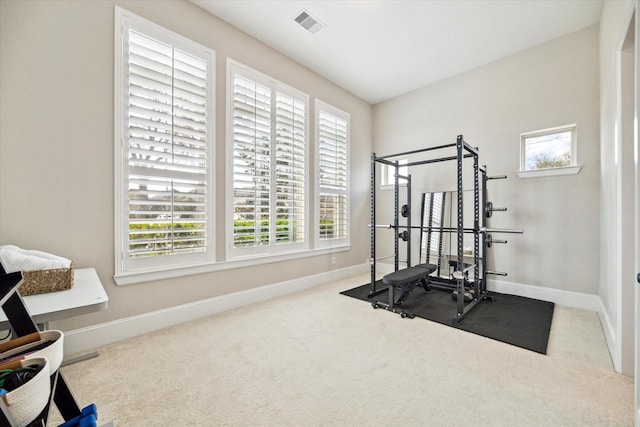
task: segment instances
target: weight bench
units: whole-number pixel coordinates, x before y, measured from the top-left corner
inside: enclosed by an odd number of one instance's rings
[[[372,304],[373,308],[377,308],[381,307],[405,317],[414,318],[415,314],[395,307],[401,306],[413,290],[418,284],[422,285],[426,292],[431,292],[428,276],[436,270],[438,266],[431,264],[418,264],[418,265],[401,270],[396,271],[386,275],[383,278],[383,284],[388,285],[389,303],[384,303],[376,300]]]

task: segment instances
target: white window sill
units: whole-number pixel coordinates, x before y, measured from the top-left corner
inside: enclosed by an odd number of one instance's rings
[[[248,257],[244,259],[238,259],[198,265],[181,267],[162,270],[151,270],[121,273],[114,276],[114,279],[117,285],[127,285],[187,276],[191,275],[208,273],[218,271],[252,266],[309,257],[350,250],[350,245],[338,246],[329,248],[310,250],[286,254]]]
[[[542,169],[526,171],[519,171],[518,174],[519,178],[533,178],[553,176],[568,175],[574,175],[579,173],[581,169],[581,166],[571,166],[567,167],[557,168]]]

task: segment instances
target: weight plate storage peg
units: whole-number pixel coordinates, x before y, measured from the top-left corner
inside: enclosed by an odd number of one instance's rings
[[[401,213],[402,217],[408,217],[409,211],[408,205],[404,204],[401,209]]]

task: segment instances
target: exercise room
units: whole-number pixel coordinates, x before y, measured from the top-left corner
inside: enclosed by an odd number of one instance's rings
[[[342,1],[200,0],[0,0],[0,421],[0,426],[117,427],[180,426],[441,426],[495,425],[634,426],[640,420],[637,373],[639,321],[640,227],[638,0],[346,0]]]

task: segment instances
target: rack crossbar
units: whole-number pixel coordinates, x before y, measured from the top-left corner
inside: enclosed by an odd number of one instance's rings
[[[377,157],[373,159],[375,160],[373,161],[381,163],[391,166],[396,166],[396,162],[390,161],[383,158],[377,158]]]
[[[420,149],[383,156],[380,156],[375,159],[379,160],[391,158],[398,157],[411,154],[415,154],[423,152],[431,151],[445,148],[454,147],[457,145],[454,143],[450,144],[448,144],[437,146]]]
[[[439,158],[413,162],[404,164],[403,166],[412,166],[428,164],[453,160],[457,160],[457,156],[447,156],[449,157],[445,157]],[[474,157],[474,155],[472,154],[466,154],[462,157],[467,158]]]
[[[468,144],[467,142],[463,141],[463,145],[466,150],[472,153],[476,156],[480,155],[479,154],[477,147],[474,147]]]

